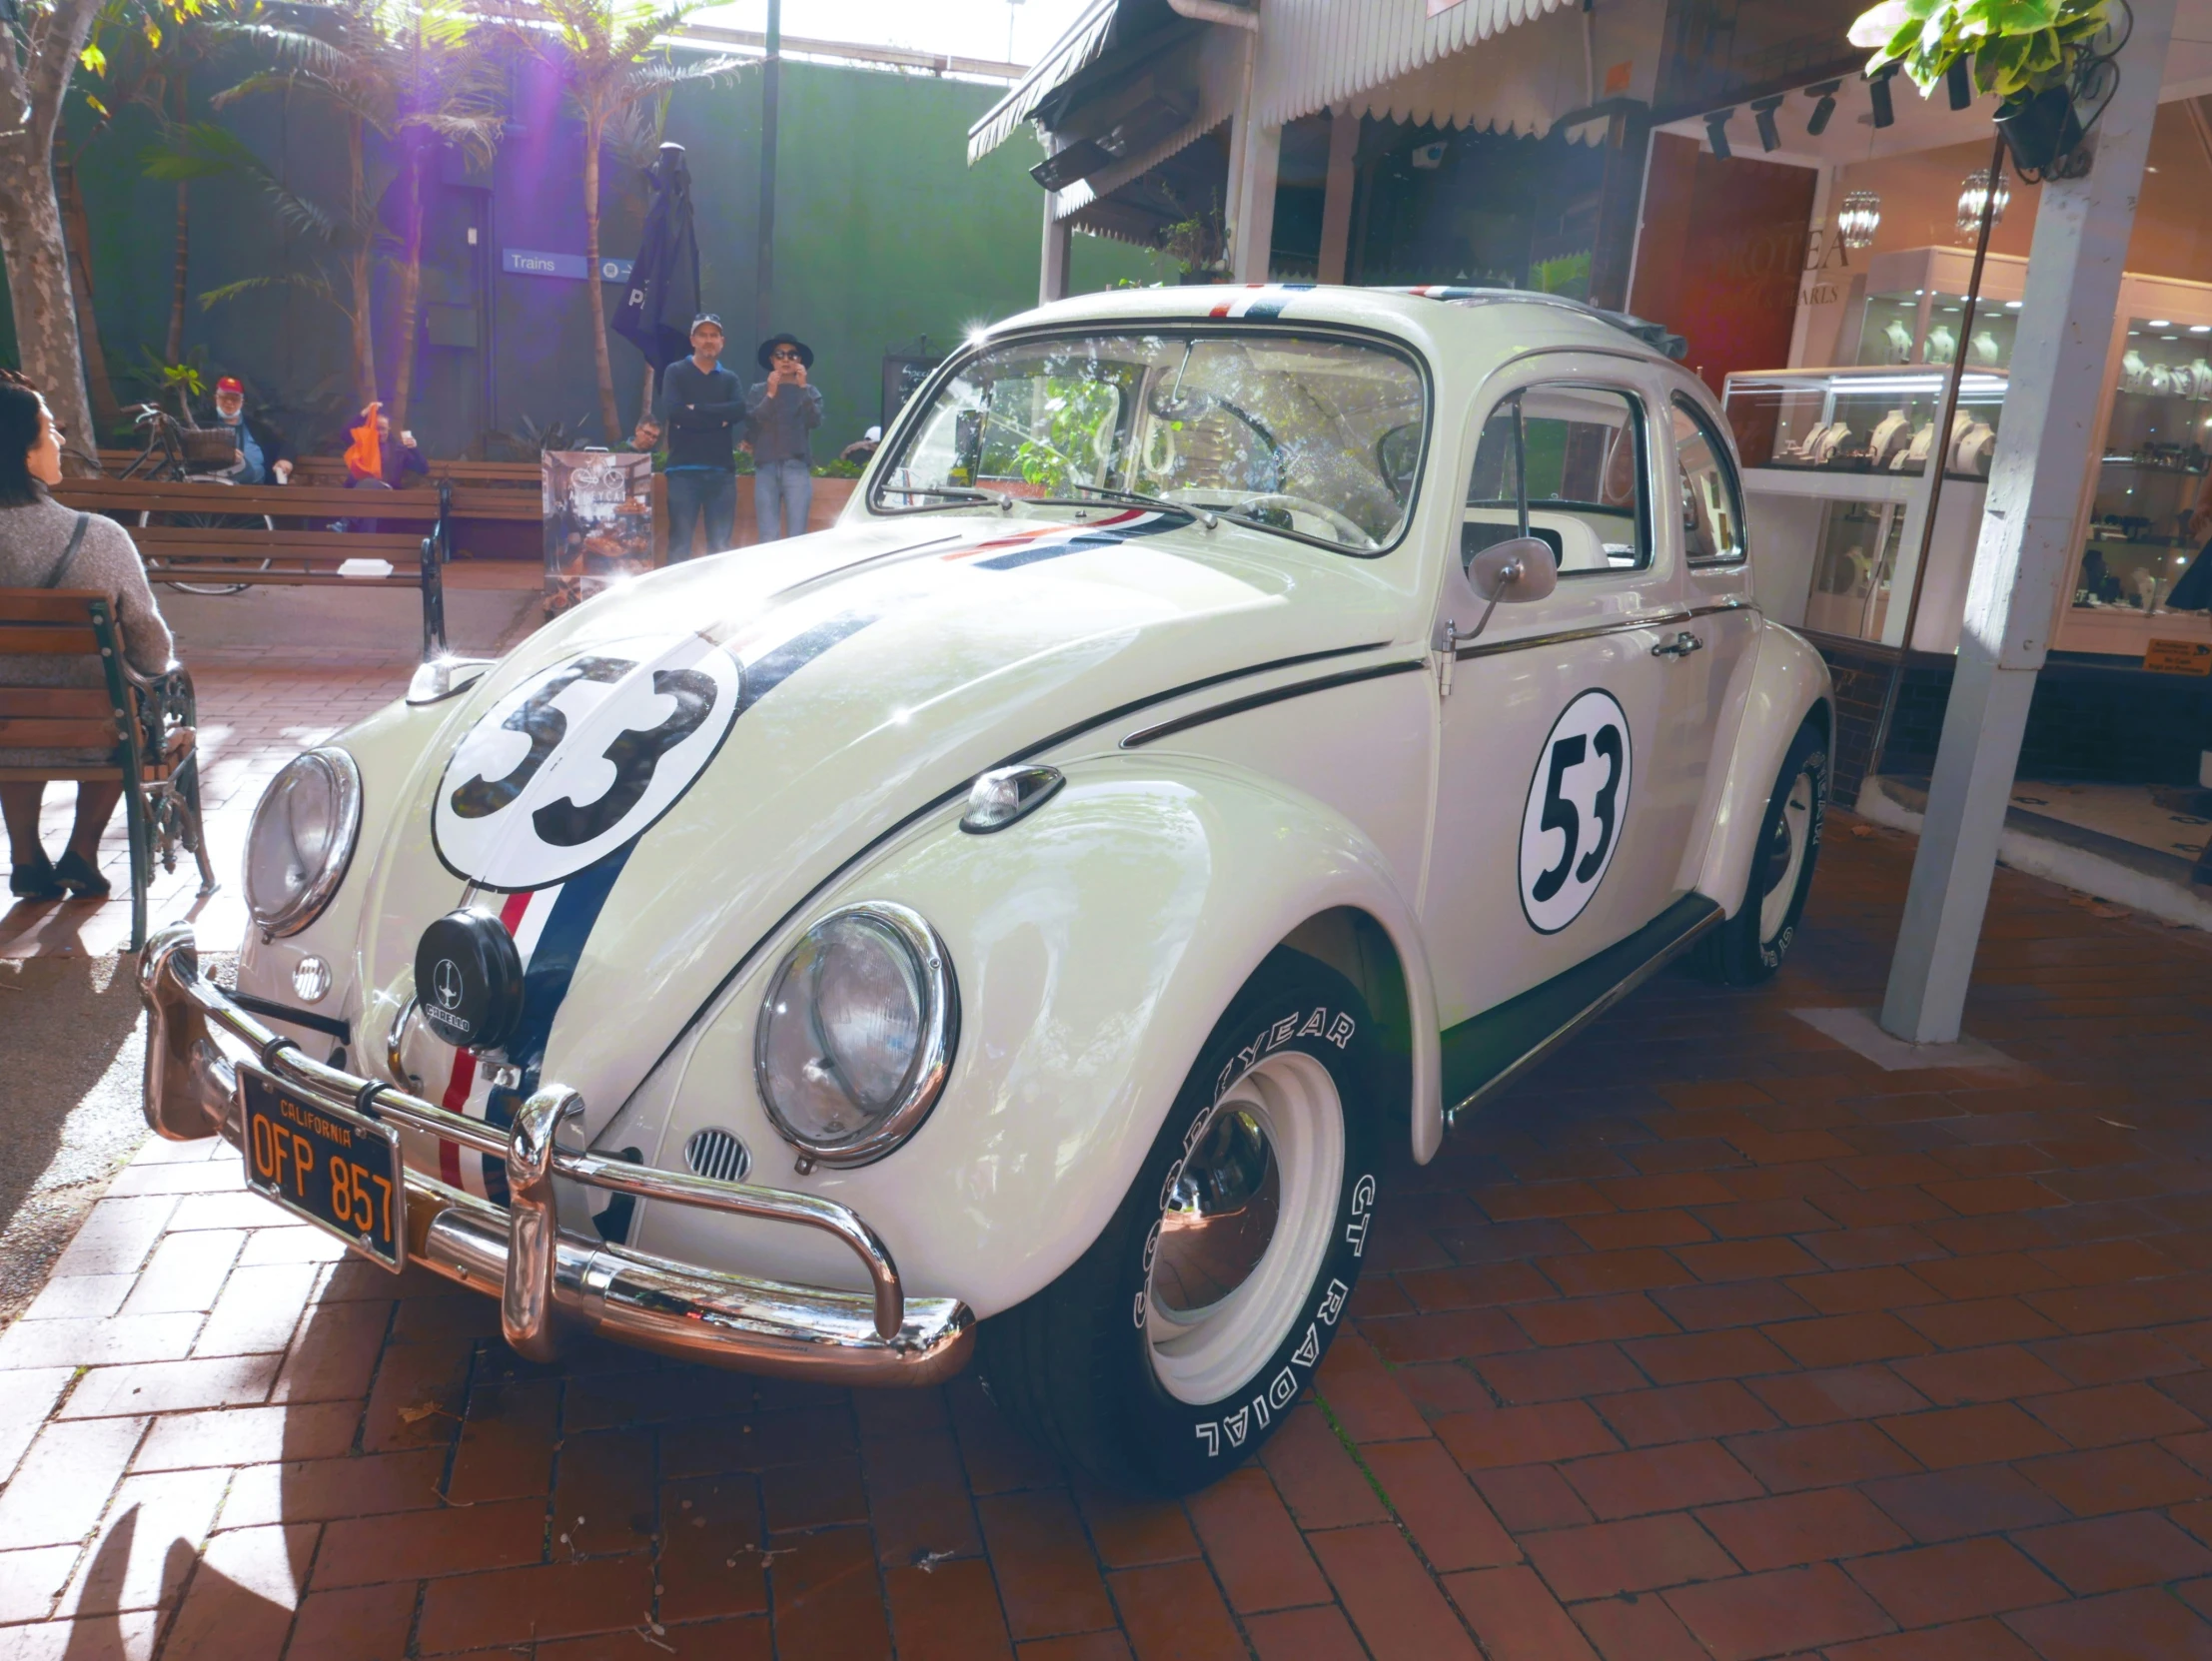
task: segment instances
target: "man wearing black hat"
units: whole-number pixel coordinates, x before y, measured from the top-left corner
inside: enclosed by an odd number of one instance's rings
[[[808,384],[807,373],[813,362],[812,350],[788,334],[780,334],[760,344],[755,358],[768,377],[750,388],[744,403],[755,465],[756,521],[761,542],[804,533],[812,498],[808,433],[821,423],[822,404],[820,392]]]
[[[660,377],[659,423],[667,435],[666,493],[668,517],[668,558],[671,563],[692,557],[693,527],[704,516],[709,553],[734,546],[735,483],[734,450],[746,413],[738,376],[717,364],[725,339],[719,319],[708,313],[694,318],[688,332],[693,354],[668,366]]]

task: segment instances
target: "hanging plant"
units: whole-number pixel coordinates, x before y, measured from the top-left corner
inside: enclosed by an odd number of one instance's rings
[[[2077,157],[2087,129],[2108,99],[2117,74],[2109,62],[2118,45],[2108,42],[2115,0],[1886,0],[1857,17],[1848,35],[1852,44],[1873,49],[1866,71],[1870,78],[1896,66],[1925,94],[1969,71],[1973,86],[2002,100],[1995,119],[2024,178],[2039,178]]]

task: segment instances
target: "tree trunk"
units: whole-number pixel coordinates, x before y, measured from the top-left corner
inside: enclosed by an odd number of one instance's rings
[[[183,363],[185,330],[189,292],[190,214],[189,182],[181,178],[177,184],[176,241],[173,259],[172,301],[166,341],[165,363],[175,365]],[[180,71],[175,80],[177,105],[175,128],[181,147],[188,132],[189,108],[184,75]],[[180,405],[185,403],[187,395],[180,389]]]
[[[351,223],[355,241],[349,260],[352,307],[352,357],[357,399],[362,407],[377,400],[377,378],[373,344],[372,283],[375,226],[366,204],[365,134],[362,117],[351,117],[348,125]]]
[[[24,57],[18,58],[18,37],[0,39],[0,104],[29,116],[0,133],[0,261],[4,261],[20,359],[25,373],[42,388],[49,406],[76,445],[94,437],[51,152],[61,107],[100,0],[56,0],[49,11],[31,14]],[[74,474],[92,470],[71,454],[63,463]]]
[[[89,221],[68,146],[57,143],[54,149],[54,168],[73,291],[79,311],[79,335],[91,406],[100,430],[92,436],[109,437],[122,418],[121,408],[115,394],[98,325],[92,269]],[[83,447],[91,449],[95,446],[88,441]]]
[[[604,286],[600,280],[599,154],[603,131],[603,120],[586,123],[583,186],[587,249],[586,276],[593,348],[603,433],[610,448],[621,439],[614,394],[604,309]]]
[[[396,432],[404,426],[411,398],[413,373],[417,356],[417,333],[420,304],[424,222],[423,183],[423,137],[410,134],[404,173],[406,195],[403,200],[404,254],[399,279],[398,312],[398,339],[392,395],[387,408]]]

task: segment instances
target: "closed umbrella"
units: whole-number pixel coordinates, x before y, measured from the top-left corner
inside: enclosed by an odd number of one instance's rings
[[[689,321],[700,311],[699,266],[688,170],[682,145],[664,144],[646,176],[654,194],[642,227],[639,249],[624,297],[610,327],[639,350],[653,374],[687,354]]]

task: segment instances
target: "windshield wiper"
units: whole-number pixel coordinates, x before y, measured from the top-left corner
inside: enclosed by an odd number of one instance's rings
[[[879,488],[878,495],[907,497],[926,496],[946,498],[933,503],[917,504],[909,503],[908,511],[935,510],[952,506],[980,502],[997,506],[1003,511],[1011,511],[1013,500],[1011,494],[958,485],[927,486],[886,484]]]
[[[1201,523],[1211,531],[1218,522],[1217,516],[1210,510],[1156,495],[1077,481],[1070,484],[1068,488],[1085,492],[1087,496],[1106,501],[1125,503],[1178,514]],[[1044,497],[1036,499],[1063,504],[1079,504],[1084,498],[1058,497]]]

